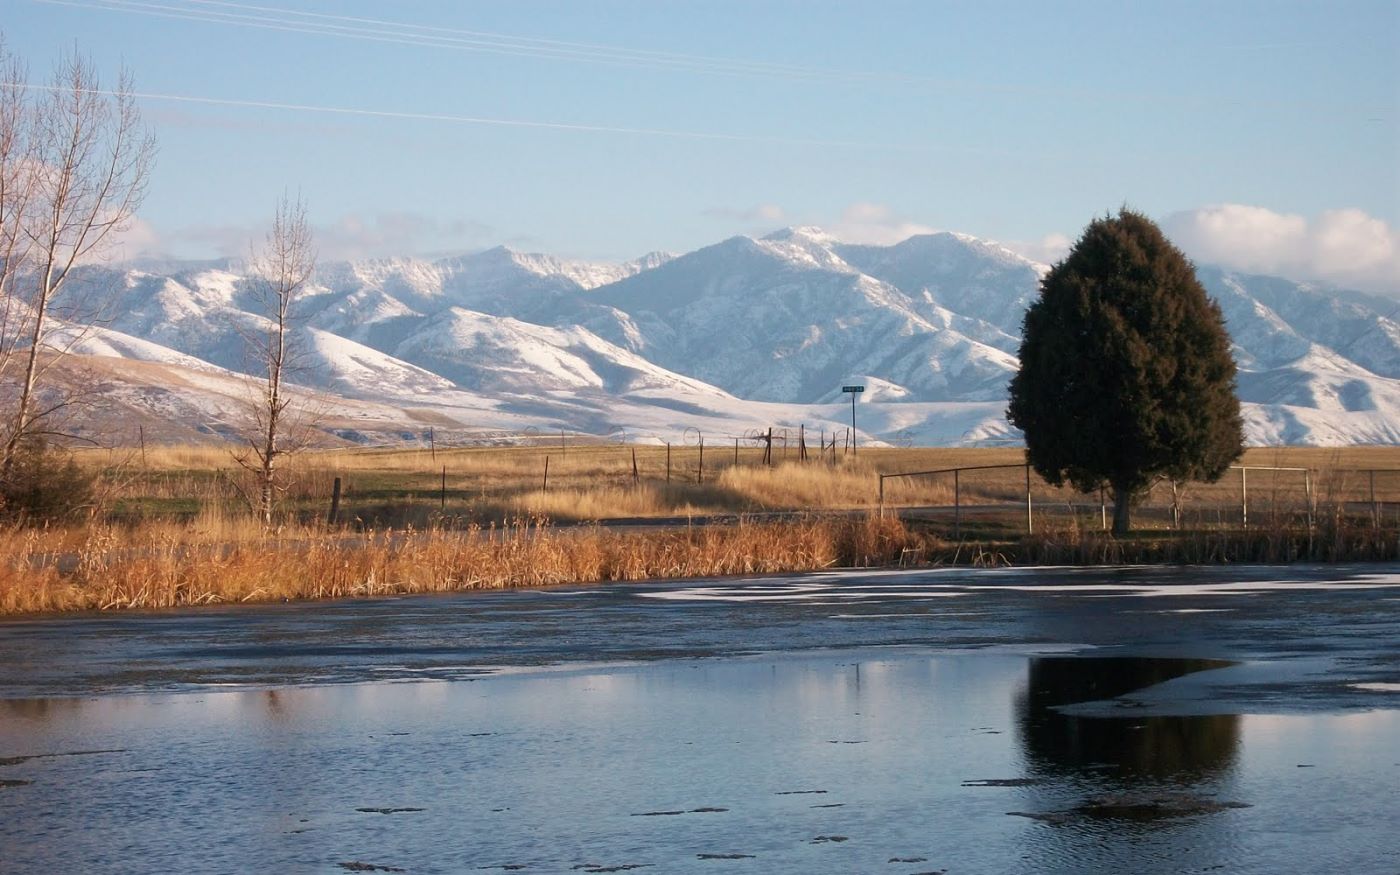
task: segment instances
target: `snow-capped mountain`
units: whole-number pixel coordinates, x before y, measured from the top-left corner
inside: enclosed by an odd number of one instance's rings
[[[892,440],[949,443],[1015,437],[1003,418],[1006,384],[1015,370],[1021,318],[1047,268],[991,242],[953,233],[918,235],[892,246],[848,245],[815,228],[799,226],[758,238],[736,237],[678,256],[656,253],[625,264],[586,263],[498,248],[466,256],[431,261],[407,258],[324,264],[300,306],[298,382],[377,409],[376,421],[390,422],[396,410],[430,411],[440,424],[492,428],[559,427],[603,433],[618,429],[665,439],[690,426],[734,435],[769,424],[837,428],[849,421],[840,386],[864,382],[862,431]],[[1241,370],[1239,388],[1251,439],[1262,443],[1400,442],[1400,302],[1202,266],[1199,278],[1223,308]],[[247,342],[267,329],[253,286],[234,262],[145,262],[121,267],[87,267],[73,279],[70,295],[106,302],[89,331],[66,327],[78,353],[160,365],[149,373],[204,372],[226,380],[256,369]],[[181,392],[201,382],[180,377]]]

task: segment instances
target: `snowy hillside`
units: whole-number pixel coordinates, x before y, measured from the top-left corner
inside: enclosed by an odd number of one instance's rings
[[[895,442],[964,443],[1014,438],[1003,417],[1006,383],[1015,371],[1021,319],[1047,269],[994,243],[951,232],[915,236],[893,246],[848,245],[815,228],[799,226],[758,238],[736,237],[678,256],[656,253],[626,264],[588,263],[498,248],[466,256],[430,261],[406,258],[323,264],[301,308],[297,381],[350,405],[369,404],[380,426],[398,416],[465,428],[565,428],[603,434],[623,429],[637,439],[671,440],[686,427],[735,436],[766,425],[841,428],[850,420],[840,386],[861,381],[861,431]],[[1239,387],[1251,440],[1261,443],[1400,442],[1400,306],[1390,300],[1202,267],[1198,275],[1224,311],[1241,371]],[[145,393],[163,399],[172,417],[200,409],[213,422],[225,406],[190,396],[178,406],[168,396],[216,392],[191,373],[237,382],[237,373],[256,370],[247,342],[266,330],[253,289],[236,262],[149,262],[121,267],[87,267],[74,279],[71,295],[109,302],[86,333],[73,326],[60,336],[97,362],[147,363],[121,371],[128,383],[142,374],[170,381]]]

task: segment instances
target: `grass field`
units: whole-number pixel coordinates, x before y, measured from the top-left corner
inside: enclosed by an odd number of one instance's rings
[[[875,448],[823,460],[798,461],[796,451],[775,450],[772,466],[762,464],[762,451],[751,447],[698,448],[598,445],[592,446],[417,450],[334,450],[303,453],[289,462],[281,506],[287,520],[308,523],[326,515],[336,477],[342,481],[341,519],[365,527],[424,525],[446,519],[484,524],[540,515],[560,523],[623,518],[683,517],[717,514],[871,509],[880,506],[879,474],[980,466],[1011,467],[961,471],[957,479],[962,506],[1025,505],[1027,483],[1022,449]],[[250,481],[226,451],[215,448],[166,447],[135,453],[91,452],[79,456],[85,465],[105,471],[105,512],[115,521],[232,522],[244,513]],[[1253,518],[1306,508],[1309,486],[1314,504],[1369,504],[1373,492],[1386,513],[1400,509],[1400,447],[1250,449],[1240,464],[1259,468],[1245,474],[1249,512]],[[1177,495],[1184,518],[1196,522],[1239,523],[1242,473],[1233,471],[1217,484],[1182,484]],[[944,507],[954,504],[954,476],[946,474],[885,480],[885,507]],[[1033,474],[1030,479],[1031,504],[1043,514],[1096,513],[1100,497],[1051,486]],[[1137,520],[1147,527],[1170,523],[1171,484],[1155,486],[1138,509]],[[1303,472],[1268,468],[1308,468],[1306,481]]]
[[[255,522],[243,497],[252,484],[226,450],[181,447],[79,453],[80,463],[100,476],[99,504],[88,517],[62,524],[0,527],[0,613],[143,608],[626,580],[795,571],[882,564],[1095,564],[1137,562],[1266,562],[1400,559],[1400,448],[1256,449],[1247,453],[1249,526],[1242,521],[1240,471],[1232,471],[1221,483],[1179,485],[1179,518],[1172,518],[1170,484],[1158,485],[1136,511],[1134,535],[1120,539],[1103,532],[1098,495],[1084,496],[1030,478],[1030,520],[1026,508],[1027,478],[1020,449],[870,449],[824,461],[777,457],[770,467],[754,449],[706,450],[703,465],[698,448],[671,449],[642,447],[633,447],[589,446],[438,450],[342,450],[304,453],[290,461],[277,526],[268,531]],[[975,466],[1005,466],[959,473],[957,517],[951,473],[886,480],[884,514],[879,512],[879,475]],[[669,518],[642,531],[558,523]],[[339,522],[330,526],[325,518],[336,478],[343,485]],[[689,525],[687,519],[727,514],[721,524]]]

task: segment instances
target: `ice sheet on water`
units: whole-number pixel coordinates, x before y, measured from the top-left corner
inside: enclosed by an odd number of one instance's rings
[[[970,571],[963,569],[940,569],[929,572],[890,571],[880,572],[824,572],[793,581],[777,583],[763,578],[730,582],[722,586],[708,585],[639,593],[644,598],[691,602],[800,602],[816,604],[879,598],[930,599],[963,596],[978,592],[1011,591],[1015,592],[1077,594],[1089,597],[1146,597],[1248,596],[1274,592],[1347,591],[1400,588],[1400,573],[1363,573],[1345,580],[1305,579],[1224,580],[1199,582],[1127,580],[1108,582],[1081,583],[1035,582],[1033,572],[1041,569],[997,569]],[[1231,610],[1229,608],[1177,608],[1171,613],[1203,613]],[[868,578],[899,575],[904,582],[865,582]],[[995,582],[973,582],[975,578],[1016,576],[1027,581],[999,579]],[[957,571],[965,580],[942,582],[950,571]],[[1073,570],[1055,569],[1058,578]]]

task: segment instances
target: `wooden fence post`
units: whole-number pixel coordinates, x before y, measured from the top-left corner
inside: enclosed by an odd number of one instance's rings
[[[440,501],[440,509],[445,510],[446,496],[446,466],[442,466],[441,478]]]
[[[703,454],[704,450],[703,435],[699,439],[698,447],[699,449],[699,460],[697,474],[697,484],[703,484]]]
[[[1375,469],[1368,470],[1369,480],[1369,493],[1371,508],[1371,512],[1373,523],[1373,528],[1379,529],[1380,525],[1380,515],[1376,497],[1375,480]]]
[[[953,471],[954,477],[955,502],[954,509],[955,513],[954,526],[955,539],[961,540],[961,519],[960,496],[960,471],[956,469]]]
[[[1027,534],[1033,534],[1032,498],[1031,491],[1031,466],[1027,464],[1025,470],[1026,505],[1027,511]]]
[[[1307,521],[1311,542],[1311,536],[1314,525],[1314,518],[1315,510],[1310,470],[1304,469],[1304,476],[1305,496]]]
[[[1241,504],[1242,528],[1248,530],[1247,491],[1247,467],[1241,467]]]
[[[549,464],[550,458],[547,454],[545,458],[543,479],[542,490],[547,492],[548,486]]]
[[[668,485],[671,481],[672,458],[671,453],[671,444],[666,441],[666,481]]]
[[[328,525],[335,525],[338,517],[340,506],[342,491],[342,478],[337,476],[334,479],[330,506],[327,519]]]
[[[634,483],[634,485],[639,484],[639,472],[635,446],[631,450],[632,472]]]

